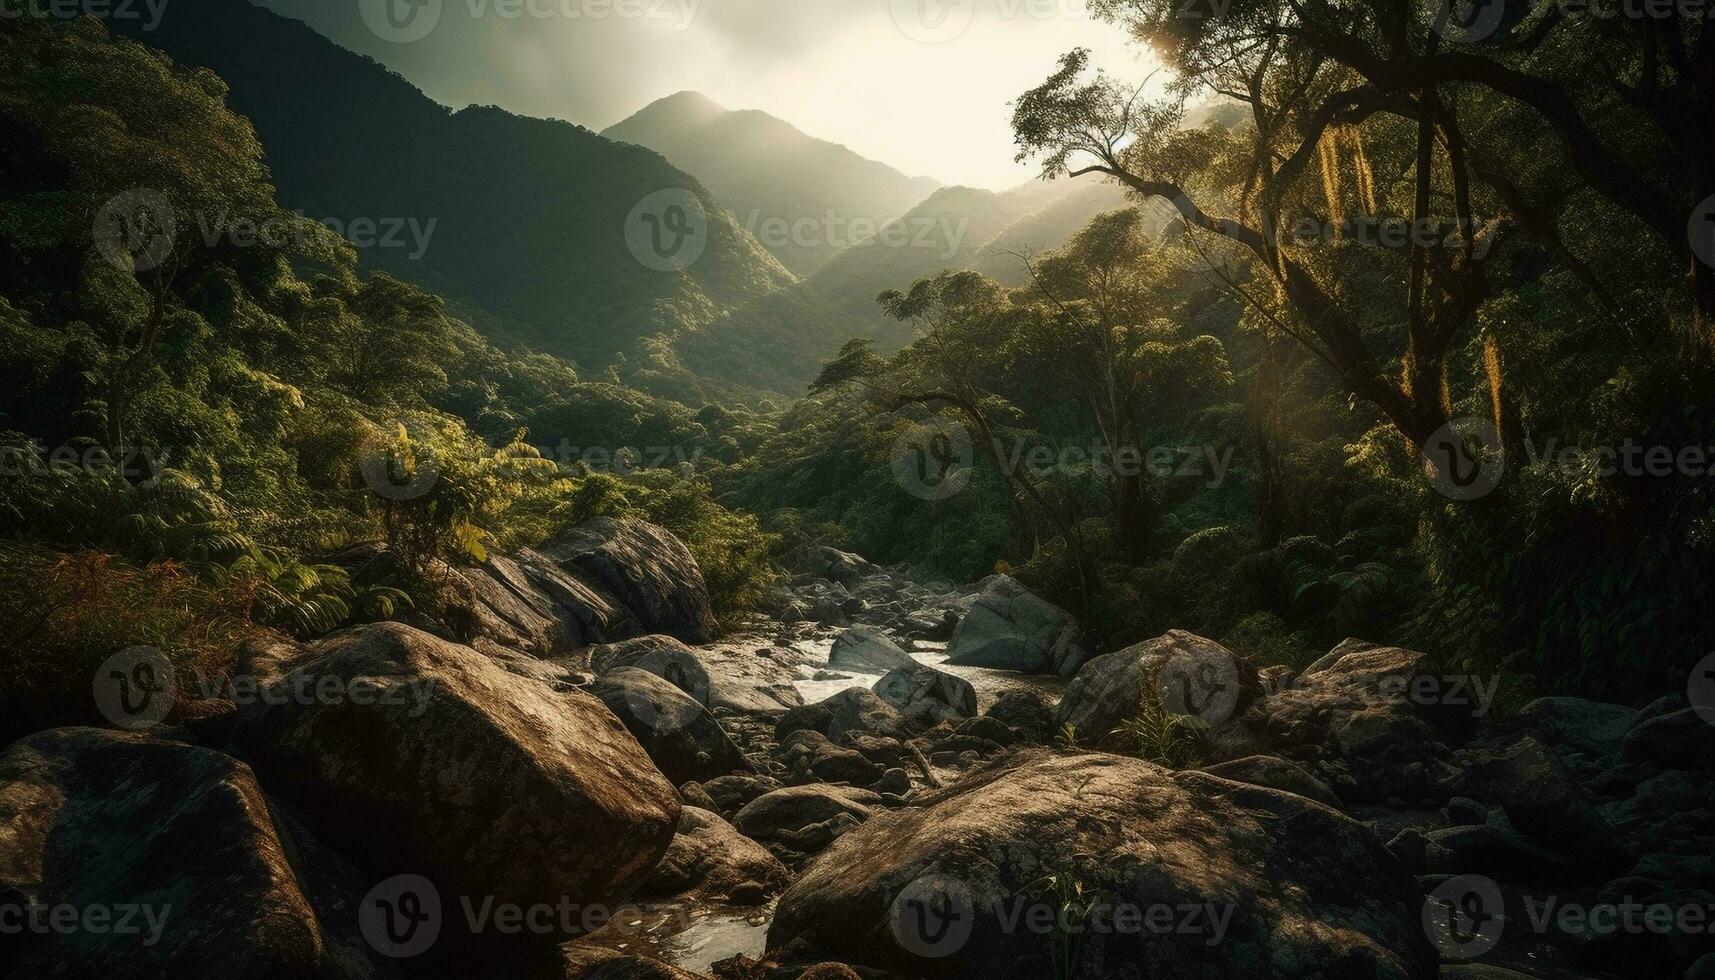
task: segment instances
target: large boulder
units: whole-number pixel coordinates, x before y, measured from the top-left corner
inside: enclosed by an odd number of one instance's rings
[[[594,647],[588,651],[590,669],[599,676],[620,669],[640,669],[662,678],[704,706],[712,703],[712,682],[707,668],[694,650],[672,636],[648,635]]]
[[[634,890],[666,849],[679,822],[678,796],[623,724],[594,697],[579,691],[560,691],[512,673],[480,653],[396,624],[378,624],[345,631],[305,649],[305,662],[267,685],[241,715],[235,739],[273,777],[269,787],[300,804],[321,836],[346,853],[362,855],[373,867],[421,874],[459,894],[474,894],[521,906],[612,902]]]
[[[623,667],[635,667],[660,676],[709,708],[748,713],[777,713],[804,703],[795,685],[796,674],[788,667],[746,649],[723,647],[692,648],[670,635],[649,635],[595,647],[590,652],[590,668],[599,675]]]
[[[1715,724],[1704,718],[1698,707],[1681,710],[1645,719],[1626,733],[1621,745],[1622,756],[1631,761],[1649,763],[1665,769],[1698,770],[1715,769]]]
[[[668,634],[691,644],[711,642],[717,629],[703,575],[684,543],[663,528],[640,521],[596,518],[544,544],[541,552],[563,568],[586,575],[633,614],[646,632]]]
[[[776,739],[783,741],[794,732],[804,730],[815,731],[837,742],[854,733],[864,733],[902,740],[910,735],[911,726],[899,711],[871,690],[862,688],[850,688],[820,702],[795,708],[787,712],[775,726]]]
[[[893,670],[878,681],[873,688],[875,694],[896,708],[908,719],[928,727],[944,721],[955,722],[974,717],[979,709],[975,688],[966,680],[933,668],[913,663],[910,667]]]
[[[812,546],[801,548],[791,556],[789,563],[796,569],[817,577],[836,582],[848,588],[856,587],[866,576],[880,572],[880,568],[858,555],[826,546]]]
[[[677,687],[654,674],[634,667],[622,667],[601,674],[591,690],[638,740],[662,774],[674,784],[710,779],[751,769],[743,754],[704,706]]]
[[[1365,826],[1299,796],[1110,755],[1055,756],[1038,752],[1018,759],[1014,768],[982,771],[903,810],[882,813],[845,835],[813,862],[781,898],[768,938],[771,950],[796,945],[839,959],[915,977],[1049,977],[1049,956],[1067,935],[1055,927],[1061,896],[1078,886],[1091,912],[1077,933],[1083,942],[1075,975],[1087,977],[1364,977],[1430,980],[1438,961],[1420,920],[1424,900],[1416,882]]]
[[[914,667],[917,663],[911,656],[879,631],[868,627],[853,627],[843,632],[833,643],[828,664],[830,669],[884,674],[897,669]]]
[[[1014,579],[1004,575],[991,576],[953,632],[947,651],[949,664],[1072,676],[1089,656],[1080,629],[1069,613],[1031,593]]]
[[[1340,801],[1327,786],[1299,766],[1289,761],[1269,756],[1250,756],[1205,767],[1201,770],[1224,779],[1292,793],[1336,809],[1343,809]]]
[[[1534,732],[1548,745],[1569,747],[1597,755],[1605,755],[1615,750],[1626,733],[1641,720],[1641,712],[1625,706],[1601,703],[1573,697],[1546,697],[1531,701],[1518,713],[1517,722]]]
[[[1615,828],[1597,811],[1596,806],[1559,758],[1538,740],[1527,736],[1502,752],[1487,753],[1471,760],[1454,787],[1458,795],[1502,808],[1511,826],[1531,838],[1568,854],[1576,854],[1591,872],[1616,874],[1632,866],[1637,856],[1621,845]]]
[[[741,834],[718,814],[689,805],[683,809],[679,829],[666,853],[640,891],[644,897],[682,896],[692,893],[704,900],[754,899],[771,896],[783,888],[789,877],[787,870],[766,848]]]
[[[991,717],[1004,723],[1025,739],[1035,742],[1047,742],[1055,732],[1055,708],[1043,695],[1031,690],[1014,689],[1001,693],[983,714],[987,717]]]
[[[743,835],[757,841],[775,845],[794,852],[810,853],[827,846],[832,840],[871,817],[883,801],[878,794],[863,789],[827,784],[811,784],[783,788],[763,795],[747,804],[734,815],[732,824]]]
[[[1215,748],[1215,758],[1232,758],[1250,748],[1238,720],[1258,694],[1257,672],[1249,662],[1211,640],[1176,629],[1164,635],[1088,661],[1063,693],[1055,718],[1056,729],[1074,725],[1081,744],[1100,745],[1113,739],[1115,729],[1144,710],[1146,704],[1169,714],[1194,717],[1207,727],[1204,740]]]
[[[457,568],[457,581],[463,581],[462,602],[456,607],[466,635],[456,637],[487,653],[496,648],[517,651],[546,659],[637,632],[637,625],[630,612],[588,584],[570,574],[539,553],[526,549],[513,556],[493,555],[480,565]]]
[[[43,923],[40,929],[15,920],[3,942],[7,975],[26,977],[168,976],[289,978],[390,976],[392,968],[371,965],[353,914],[355,895],[339,888],[351,871],[307,836],[288,829],[245,763],[209,749],[137,734],[86,728],[48,730],[19,740],[0,755],[0,904]],[[340,884],[316,897],[304,892],[309,881]],[[70,909],[73,928],[52,928]]]
[[[1335,662],[1301,676],[1293,686],[1256,699],[1244,716],[1245,725],[1266,753],[1290,758],[1306,765],[1346,800],[1445,803],[1447,781],[1454,775],[1446,740],[1467,734],[1476,721],[1470,705],[1456,699],[1424,697],[1422,691],[1444,689],[1431,656],[1403,648],[1362,646],[1342,654]]]

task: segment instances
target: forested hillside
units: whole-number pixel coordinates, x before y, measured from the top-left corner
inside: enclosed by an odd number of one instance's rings
[[[360,253],[364,263],[445,296],[454,311],[492,337],[541,349],[599,371],[622,355],[638,356],[644,339],[689,331],[793,281],[696,181],[649,150],[617,144],[573,124],[518,117],[490,106],[447,110],[380,65],[336,46],[302,24],[241,1],[175,0],[147,32],[139,21],[116,20],[114,26],[190,65],[209,67],[228,83],[233,108],[253,121],[284,205],[319,221],[413,221],[422,234],[381,235]],[[684,275],[665,275],[639,262],[626,238],[628,214],[651,194],[683,188],[699,199],[709,224],[703,250]]]
[[[692,91],[661,99],[601,133],[610,139],[650,147],[688,173],[694,174],[781,263],[801,278],[807,278],[841,250],[874,233],[878,226],[902,215],[940,186],[930,178],[905,176],[887,165],[863,158],[843,146],[808,136],[788,123],[757,110],[731,111]]]

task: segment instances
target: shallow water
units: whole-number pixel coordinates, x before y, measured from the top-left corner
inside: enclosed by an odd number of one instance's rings
[[[1065,684],[1064,679],[982,668],[948,665],[944,643],[917,642],[910,654],[916,661],[969,681],[976,690],[980,708],[985,709],[1002,694],[1015,689],[1034,690],[1052,702],[1057,700]],[[787,647],[799,655],[799,678],[794,684],[807,705],[817,703],[853,687],[873,688],[883,675],[842,669],[833,672],[846,676],[837,680],[814,680],[815,672],[828,672],[827,662],[837,631],[791,642]]]
[[[581,941],[630,954],[645,956],[673,964],[689,972],[707,974],[715,963],[739,954],[759,959],[765,949],[767,931],[773,915],[773,905],[748,909],[700,906],[683,902],[647,906]]]

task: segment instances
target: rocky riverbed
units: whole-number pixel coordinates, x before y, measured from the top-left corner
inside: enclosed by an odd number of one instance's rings
[[[58,729],[24,737],[0,752],[0,902],[30,913],[5,935],[7,971],[18,976],[454,976],[814,978],[960,976],[1452,978],[1715,977],[1715,720],[1676,696],[1640,708],[1548,697],[1499,718],[1491,679],[1457,676],[1419,652],[1350,640],[1302,672],[1259,666],[1205,638],[1177,631],[1117,652],[1092,651],[1069,616],[1003,576],[965,587],[919,583],[832,549],[808,550],[756,629],[716,640],[700,573],[681,544],[656,527],[602,520],[544,548],[458,571],[465,605],[450,621],[363,625],[309,645],[259,636],[222,689],[103,687],[144,678],[145,650],[94,680],[114,727]]]

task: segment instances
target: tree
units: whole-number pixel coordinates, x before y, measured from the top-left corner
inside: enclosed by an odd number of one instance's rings
[[[1107,475],[1117,535],[1123,549],[1134,562],[1143,561],[1159,515],[1148,469],[1142,465],[1145,437],[1152,423],[1172,409],[1181,409],[1232,380],[1224,347],[1213,337],[1184,338],[1169,306],[1172,277],[1179,271],[1162,258],[1143,210],[1132,208],[1100,215],[1059,252],[1028,263],[1033,283],[1029,291],[1045,308],[1029,328],[1015,331],[1008,353],[1021,370],[1045,373],[1059,392],[1073,392],[1083,401],[1106,449]]]

